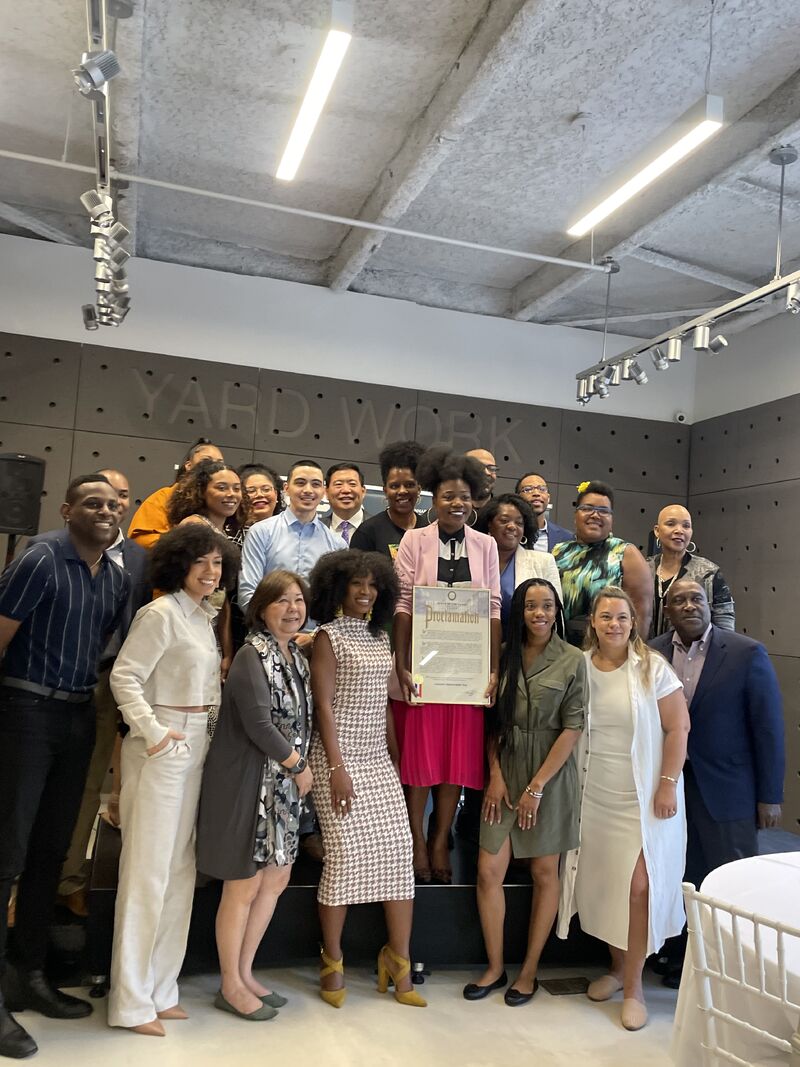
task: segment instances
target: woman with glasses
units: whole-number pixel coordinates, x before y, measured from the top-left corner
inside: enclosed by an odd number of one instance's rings
[[[521,476],[517,481],[514,492],[525,500],[531,508],[535,517],[537,537],[525,547],[541,551],[552,552],[555,545],[559,543],[573,540],[573,533],[548,518],[548,509],[550,502],[550,492],[546,481],[539,473],[529,472]]]
[[[247,510],[245,530],[256,522],[279,514],[284,508],[282,497],[283,484],[281,479],[275,471],[265,465],[255,463],[242,465],[238,471],[241,482],[243,498]]]
[[[636,546],[612,535],[614,494],[610,485],[600,481],[584,481],[578,487],[578,496],[575,507],[575,540],[555,545],[553,553],[560,572],[563,593],[567,640],[578,647],[582,646],[593,600],[598,591],[608,585],[619,586],[630,596],[634,606],[640,634],[649,634],[652,610],[653,582],[649,566]]]

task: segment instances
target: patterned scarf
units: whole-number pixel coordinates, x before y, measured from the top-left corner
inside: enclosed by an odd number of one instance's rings
[[[256,862],[282,866],[295,862],[299,845],[299,823],[302,804],[294,776],[279,762],[266,758],[258,804],[257,824],[253,857]],[[271,714],[273,725],[289,744],[297,748],[296,740],[305,734],[307,748],[310,737],[312,708],[308,665],[305,657],[292,642],[289,646],[293,664],[301,680],[305,694],[305,731],[303,722],[304,703],[293,672],[282,655],[276,640],[269,632],[252,632],[246,638],[260,656],[271,698]]]

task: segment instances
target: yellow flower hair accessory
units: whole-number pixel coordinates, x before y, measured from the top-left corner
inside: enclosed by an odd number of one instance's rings
[[[583,494],[588,488],[590,484],[591,484],[589,480],[586,480],[577,485],[578,494]]]

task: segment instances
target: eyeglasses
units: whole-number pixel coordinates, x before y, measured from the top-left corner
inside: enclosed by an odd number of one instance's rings
[[[594,514],[592,513],[602,516],[610,516],[614,513],[610,507],[584,504],[580,504],[576,506],[576,511],[580,512],[585,515]]]
[[[487,473],[493,474],[497,474],[500,468],[496,465],[490,464],[485,464],[484,466]]]
[[[245,487],[245,492],[247,496],[252,498],[261,495],[268,496],[276,493],[275,487],[270,485],[266,486]]]
[[[531,495],[535,493],[549,493],[548,485],[543,485],[525,486],[519,490],[519,495]]]

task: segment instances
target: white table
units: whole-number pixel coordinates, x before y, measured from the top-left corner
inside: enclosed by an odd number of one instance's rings
[[[800,928],[800,851],[750,858],[724,865],[709,874],[700,887],[703,894],[777,922]],[[703,1020],[698,1004],[698,991],[689,944],[682,976],[674,1025],[671,1055],[678,1067],[697,1067],[702,1061]],[[736,1017],[788,1040],[798,1026],[798,1019],[780,1006],[772,1005],[744,989],[726,988],[725,993],[725,1010]],[[744,1060],[768,1062],[777,1053],[770,1045],[737,1030],[733,1051]],[[788,938],[786,958],[790,996],[797,1002],[800,997],[800,946]],[[775,962],[777,954],[775,939],[767,930],[763,939],[765,957]],[[755,963],[751,932],[750,945],[744,944],[745,962]]]

